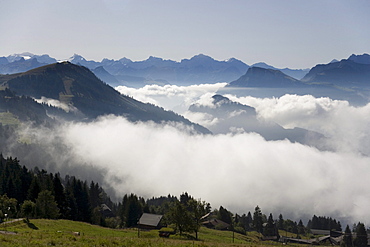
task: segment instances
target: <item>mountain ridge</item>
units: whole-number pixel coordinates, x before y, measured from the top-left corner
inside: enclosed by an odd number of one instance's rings
[[[280,97],[286,94],[294,94],[301,95],[310,94],[316,97],[328,97],[339,100],[345,100],[355,105],[362,105],[367,104],[370,100],[370,63],[367,64],[369,55],[365,54],[360,56],[352,56],[348,59],[344,59],[337,62],[333,61],[327,64],[320,64],[315,66],[300,80],[295,79],[285,74],[281,71],[268,68],[252,67],[248,69],[247,73],[242,76],[238,79],[227,84],[224,88],[219,90],[218,93],[233,93],[240,96],[269,97]],[[361,61],[361,63],[354,62],[356,59]]]
[[[54,99],[77,108],[87,119],[94,119],[99,116],[112,114],[117,115],[121,115],[132,121],[153,121],[159,123],[167,121],[179,122],[192,127],[197,131],[201,133],[210,133],[207,129],[197,124],[192,123],[183,117],[170,111],[166,111],[162,108],[149,104],[143,103],[132,98],[121,94],[110,86],[100,80],[86,67],[76,65],[69,62],[63,62],[43,66],[26,72],[16,74],[0,76],[0,84],[2,88],[7,88],[20,96],[23,95],[35,98],[39,98],[44,97]]]
[[[110,83],[117,80],[123,85],[138,87],[144,86],[146,81],[166,81],[171,84],[180,84],[184,85],[205,83],[228,82],[235,80],[245,73],[250,66],[242,61],[235,58],[231,58],[221,61],[215,59],[207,55],[201,54],[195,55],[189,59],[185,58],[178,61],[151,56],[148,59],[140,61],[133,61],[125,57],[118,60],[104,58],[100,62],[92,60],[87,60],[80,55],[75,54],[65,61],[84,66],[93,71],[98,67],[102,66],[112,76],[105,82]],[[0,58],[0,74],[5,74],[23,72],[36,67],[34,66],[17,70],[15,65],[13,70],[6,69],[11,64],[23,58],[27,60],[31,59],[35,59],[40,63],[39,67],[48,64],[55,63],[57,60],[46,54],[42,55],[35,55],[31,53],[22,53]],[[294,77],[302,77],[303,70],[293,70],[286,68],[281,70],[286,72]],[[125,80],[120,79],[124,76]],[[139,80],[138,78],[145,78]]]

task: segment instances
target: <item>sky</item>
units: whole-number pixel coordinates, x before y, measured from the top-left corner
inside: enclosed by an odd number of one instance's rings
[[[202,53],[221,61],[234,57],[250,65],[262,61],[279,68],[310,68],[319,63],[327,63],[334,59],[342,59],[354,54],[370,53],[370,32],[367,31],[370,23],[370,2],[366,0],[351,1],[343,0],[319,0],[307,1],[285,0],[280,1],[270,0],[255,1],[245,0],[159,0],[155,1],[143,0],[69,0],[61,1],[39,0],[30,1],[16,0],[0,0],[0,57],[16,53],[29,52],[36,54],[48,54],[57,59],[67,59],[75,53],[83,56],[87,59],[99,61],[104,58],[115,59],[125,57],[135,60],[144,60],[151,56],[178,61]]]

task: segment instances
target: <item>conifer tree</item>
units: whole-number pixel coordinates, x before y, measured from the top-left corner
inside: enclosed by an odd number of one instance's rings
[[[297,228],[298,232],[298,234],[305,234],[305,228],[303,224],[302,220],[300,220],[297,226],[298,230]]]
[[[268,218],[267,223],[263,230],[263,234],[266,236],[276,236],[275,222],[274,222],[272,214],[270,213],[269,217]]]
[[[367,245],[367,233],[364,224],[359,222],[356,228],[356,240],[355,238],[354,245],[357,247],[366,247]]]
[[[254,228],[257,232],[262,233],[263,231],[263,218],[261,210],[258,205],[255,207],[255,211],[253,215],[253,224]]]
[[[284,228],[284,220],[282,214],[279,215],[278,224],[277,225],[278,229],[283,230]]]
[[[343,238],[343,242],[346,247],[350,247],[353,246],[353,242],[352,233],[348,225],[347,224],[345,231],[344,237]]]

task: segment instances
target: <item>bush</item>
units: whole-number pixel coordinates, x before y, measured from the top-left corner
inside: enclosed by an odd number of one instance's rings
[[[245,229],[239,226],[238,226],[234,228],[234,231],[241,234],[246,235],[246,233]]]

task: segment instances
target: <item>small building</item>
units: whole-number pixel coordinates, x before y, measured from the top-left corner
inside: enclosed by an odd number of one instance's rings
[[[147,213],[143,213],[143,214],[140,218],[138,223],[138,227],[141,229],[160,229],[161,227],[161,222],[163,215],[151,214]]]
[[[103,216],[107,218],[111,217],[115,217],[115,216],[111,209],[105,204],[101,204],[101,212]]]
[[[229,224],[217,219],[212,219],[208,220],[201,222],[202,225],[208,228],[220,230],[225,230],[229,229]]]

